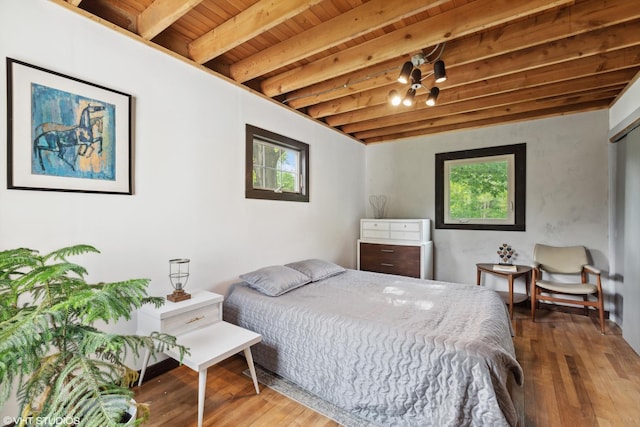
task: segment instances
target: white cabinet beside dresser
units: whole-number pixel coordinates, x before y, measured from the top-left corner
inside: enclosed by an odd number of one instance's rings
[[[433,279],[433,244],[431,240],[431,221],[427,219],[361,219],[360,230],[360,238],[357,243],[357,269],[428,279]]]

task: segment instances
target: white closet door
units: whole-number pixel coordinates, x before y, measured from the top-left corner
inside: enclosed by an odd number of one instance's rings
[[[625,224],[624,228],[625,240],[623,299],[622,327],[624,339],[640,354],[640,219],[640,128],[637,128],[626,136],[625,191]]]

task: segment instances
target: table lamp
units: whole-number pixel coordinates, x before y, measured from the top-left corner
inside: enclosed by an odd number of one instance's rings
[[[188,280],[189,274],[189,267],[190,259],[169,259],[170,269],[169,279],[174,289],[172,294],[167,295],[167,300],[174,302],[177,302],[187,300],[191,298],[190,294],[185,292],[184,289]]]

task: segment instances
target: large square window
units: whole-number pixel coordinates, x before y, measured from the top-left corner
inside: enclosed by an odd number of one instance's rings
[[[504,230],[525,231],[526,159],[526,144],[512,145],[436,154],[436,228]]]
[[[245,197],[251,198],[309,202],[308,180],[309,158],[309,145],[299,141],[247,124],[246,129],[246,158]]]

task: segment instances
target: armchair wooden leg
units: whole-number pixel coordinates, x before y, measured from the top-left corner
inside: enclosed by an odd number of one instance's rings
[[[603,300],[602,296],[599,296],[599,302],[598,307],[600,322],[601,330],[601,334],[605,334],[604,310],[604,308]]]
[[[584,312],[584,315],[588,317],[589,317],[589,307],[586,305],[585,304],[583,308]],[[589,299],[588,300],[588,295],[583,295],[583,301],[587,302]]]
[[[531,294],[531,316],[532,322],[535,322],[535,313],[537,301],[536,300],[537,288],[535,285],[532,287]]]

